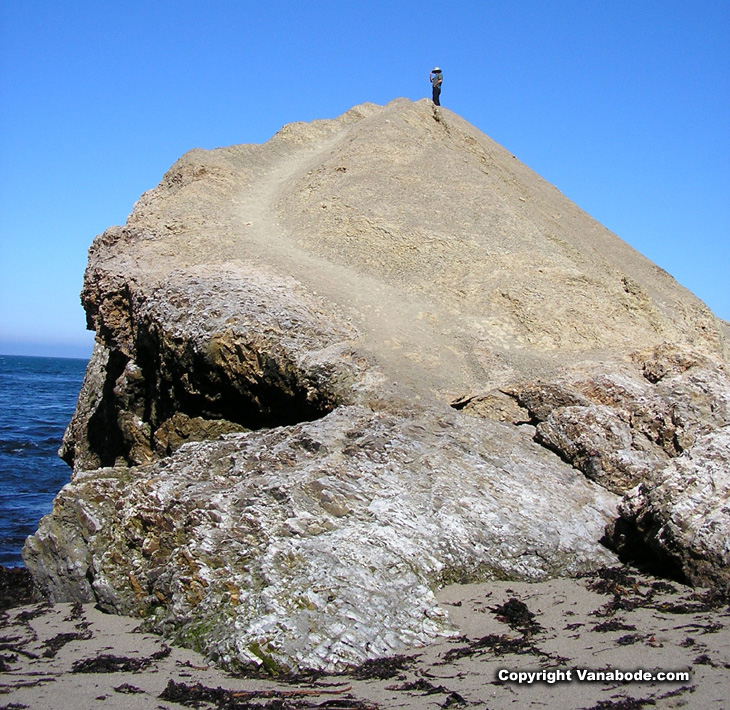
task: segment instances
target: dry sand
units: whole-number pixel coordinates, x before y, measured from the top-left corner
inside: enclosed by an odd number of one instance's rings
[[[169,645],[162,638],[139,630],[140,620],[103,614],[91,605],[27,604],[0,611],[0,708],[136,710],[185,707],[230,709],[259,708],[490,708],[577,708],[633,710],[640,707],[725,709],[730,701],[730,611],[727,599],[624,569],[613,569],[594,577],[534,583],[497,582],[448,586],[438,596],[459,630],[458,635],[430,646],[367,664],[349,674],[305,676],[289,679],[234,676],[212,666],[198,653]],[[579,680],[579,672],[615,672],[689,672],[689,678],[676,681]],[[545,679],[532,682],[499,681],[499,672],[545,672]],[[571,681],[551,682],[548,673],[560,669]]]

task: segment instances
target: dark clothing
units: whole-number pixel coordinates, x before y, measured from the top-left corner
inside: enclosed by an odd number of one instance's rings
[[[443,75],[441,71],[436,72],[432,71],[430,76],[430,80],[433,86],[432,100],[435,105],[440,106],[440,99],[441,87],[443,80]]]

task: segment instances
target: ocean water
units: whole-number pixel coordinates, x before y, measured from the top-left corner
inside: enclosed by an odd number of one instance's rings
[[[0,355],[0,564],[7,566],[22,566],[20,552],[26,537],[35,532],[40,518],[51,510],[53,498],[63,485],[70,480],[71,469],[57,455],[64,431],[72,416],[87,364],[87,360],[12,356]]]

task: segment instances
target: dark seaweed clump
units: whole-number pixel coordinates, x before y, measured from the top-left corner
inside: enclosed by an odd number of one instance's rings
[[[603,568],[588,577],[587,588],[592,591],[614,597],[595,614],[601,616],[611,616],[620,611],[632,611],[638,608],[648,608],[669,614],[694,614],[718,611],[730,606],[730,598],[728,591],[719,589],[697,590],[688,589],[680,599],[661,599],[661,595],[676,595],[679,591],[675,585],[660,580],[654,581],[639,579],[631,573],[631,568],[627,566],[621,567]]]
[[[494,656],[501,657],[509,654],[537,656],[558,664],[564,663],[568,660],[556,654],[547,653],[539,648],[532,637],[540,633],[545,629],[536,621],[535,614],[530,611],[525,603],[515,598],[511,598],[504,603],[495,607],[490,607],[490,611],[495,614],[496,618],[509,626],[514,631],[518,632],[520,636],[512,636],[505,634],[489,634],[466,645],[451,649],[444,654],[442,663],[449,663],[464,657],[468,657],[490,651]]]
[[[77,673],[105,673],[128,672],[137,672],[146,669],[155,662],[163,659],[170,655],[171,650],[168,646],[164,646],[161,650],[154,653],[149,657],[135,658],[106,654],[102,654],[94,658],[82,659],[75,662],[72,667],[72,672]]]
[[[546,656],[543,652],[535,646],[533,642],[525,636],[513,638],[506,635],[490,634],[463,646],[451,649],[444,654],[443,663],[449,663],[464,657],[468,657],[490,650],[495,656],[499,657],[509,654],[527,654],[539,656]]]
[[[451,692],[442,685],[436,686],[424,678],[418,678],[417,680],[410,682],[403,683],[399,685],[391,686],[387,689],[398,691],[417,692],[427,695],[446,693],[450,693]]]
[[[682,686],[682,687],[669,691],[657,697],[640,698],[624,697],[608,700],[601,700],[596,704],[584,710],[640,710],[646,706],[657,706],[657,701],[680,696],[686,693],[693,693],[695,690],[695,686]]]
[[[79,640],[87,640],[92,638],[92,633],[88,630],[81,632],[72,632],[60,633],[50,639],[46,640],[43,644],[46,650],[41,654],[46,658],[51,658],[55,657],[59,650],[72,641]]]
[[[606,633],[604,632],[620,631],[624,630],[629,631],[636,631],[636,626],[631,624],[627,624],[617,619],[609,619],[611,620],[595,625],[592,629],[592,631]]]
[[[525,603],[515,598],[511,598],[503,604],[496,607],[490,607],[490,609],[495,615],[498,620],[509,625],[512,629],[520,632],[526,636],[530,636],[543,630],[541,626],[535,619],[535,615],[528,608]]]
[[[199,684],[189,685],[170,680],[166,688],[160,695],[160,699],[177,703],[187,707],[198,708],[211,704],[218,710],[301,710],[310,709],[333,710],[379,710],[376,705],[349,697],[341,697],[322,701],[310,700],[305,696],[315,696],[325,693],[346,693],[349,687],[343,691],[303,690],[282,691],[272,690],[248,691],[236,691],[219,688],[212,688]],[[259,703],[255,698],[271,698]]]
[[[379,679],[383,680],[395,677],[414,664],[417,656],[396,655],[388,657],[369,659],[359,666],[351,670],[348,674],[359,680],[364,680]]]

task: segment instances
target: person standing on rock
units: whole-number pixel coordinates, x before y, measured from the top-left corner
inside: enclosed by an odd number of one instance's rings
[[[440,99],[441,87],[443,79],[443,75],[441,70],[437,65],[430,73],[429,78],[433,88],[432,95],[433,102],[436,106],[440,106]]]

